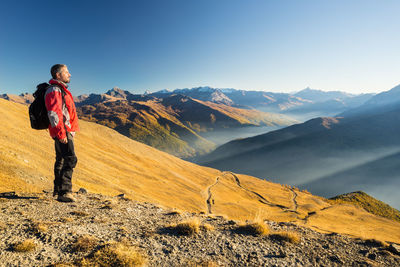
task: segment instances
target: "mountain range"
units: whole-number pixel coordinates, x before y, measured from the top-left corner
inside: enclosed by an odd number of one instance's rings
[[[163,97],[175,94],[182,94],[197,99],[205,101],[210,101],[216,103],[221,103],[242,108],[255,109],[270,112],[286,114],[302,120],[309,118],[320,116],[330,116],[361,105],[375,94],[362,94],[356,95],[338,91],[325,91],[307,88],[296,93],[278,93],[261,91],[241,90],[230,88],[197,87],[189,89],[178,89],[171,91],[163,90],[153,93],[149,93],[150,96]]]
[[[347,112],[343,112],[340,117],[321,117],[282,129],[253,137],[232,141],[219,147],[210,154],[204,156],[197,161],[201,164],[223,170],[230,170],[270,179],[277,182],[301,186],[316,194],[330,197],[347,191],[361,190],[379,197],[396,208],[400,209],[400,198],[393,188],[398,188],[399,174],[398,174],[400,143],[398,136],[400,132],[400,108],[399,85],[391,90],[374,96],[364,104]]]
[[[268,128],[272,129],[293,124],[297,121],[283,115],[263,112],[256,110],[242,109],[218,103],[196,99],[186,95],[178,94],[166,95],[162,97],[151,95],[135,95],[117,88],[115,88],[103,94],[94,94],[75,97],[79,118],[96,122],[110,127],[131,138],[183,158],[191,157],[208,152],[215,148],[215,143],[222,143],[218,140],[223,136],[225,141],[230,140],[232,135],[225,132],[230,131],[241,131],[251,128]]]

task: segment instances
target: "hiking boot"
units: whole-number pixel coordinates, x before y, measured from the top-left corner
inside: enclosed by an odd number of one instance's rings
[[[74,202],[77,200],[73,197],[72,193],[68,192],[69,193],[66,193],[58,195],[58,196],[57,200],[61,202]]]

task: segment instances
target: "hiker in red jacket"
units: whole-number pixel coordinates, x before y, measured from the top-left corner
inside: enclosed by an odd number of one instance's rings
[[[49,82],[50,85],[46,91],[45,96],[45,103],[48,113],[50,123],[49,128],[50,135],[55,141],[56,160],[54,167],[54,175],[55,175],[53,196],[59,195],[57,200],[63,202],[73,202],[76,200],[72,195],[72,178],[73,170],[77,163],[77,158],[75,154],[73,140],[76,132],[79,131],[78,120],[75,106],[72,95],[68,89],[68,84],[71,76],[66,65],[62,64],[57,64],[51,67],[52,78]]]

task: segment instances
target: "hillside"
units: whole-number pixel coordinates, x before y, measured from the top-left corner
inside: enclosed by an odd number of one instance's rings
[[[78,162],[73,181],[75,192],[82,186],[91,192],[114,196],[123,193],[129,198],[137,201],[154,203],[164,207],[211,215],[222,215],[234,220],[252,220],[256,218],[279,222],[289,222],[326,233],[335,232],[355,237],[370,238],[391,242],[400,242],[400,223],[374,215],[352,205],[332,205],[324,199],[296,189],[245,175],[240,175],[229,172],[224,172],[190,163],[128,138],[109,128],[90,122],[80,121],[81,132],[76,135],[76,152],[78,156]],[[52,190],[52,168],[54,159],[53,142],[46,131],[37,131],[30,129],[28,118],[27,106],[0,99],[0,118],[3,123],[0,126],[0,192],[12,191],[30,193]]]
[[[243,231],[240,222],[203,214],[196,214],[167,209],[148,203],[132,201],[123,196],[107,197],[103,195],[82,193],[75,195],[79,201],[73,204],[59,203],[53,200],[50,193],[42,194],[24,194],[0,198],[0,205],[2,213],[0,220],[0,259],[3,265],[24,266],[321,266],[398,266],[400,262],[400,246],[374,240],[354,239],[343,235],[321,233],[289,223],[278,223],[271,221],[262,222],[265,232],[258,234],[250,229]]]
[[[400,104],[400,85],[397,86],[391,89],[392,90],[385,91],[376,95],[372,97],[362,105],[346,111],[340,114],[339,116],[350,117],[365,114],[373,114],[377,112],[377,111],[381,112],[385,112],[390,111],[397,108]]]
[[[329,201],[336,204],[347,203],[362,207],[367,211],[374,214],[391,219],[395,220],[400,222],[400,211],[393,208],[387,204],[381,201],[376,199],[361,191],[344,194],[330,198]]]
[[[379,157],[378,158],[345,170],[336,172],[330,175],[324,176],[316,180],[300,185],[298,186],[301,188],[306,188],[312,192],[318,192],[322,195],[329,197],[335,196],[339,193],[343,192],[360,190],[361,188],[379,199],[383,200],[387,203],[399,210],[400,196],[398,193],[398,188],[400,188],[400,175],[398,171],[398,167],[400,163],[400,153],[396,152],[387,156]]]
[[[78,114],[80,118],[102,124],[114,129],[126,136],[182,158],[187,158],[207,153],[216,147],[214,143],[218,139],[211,136],[220,136],[219,131],[225,131],[229,129],[241,130],[242,128],[266,126],[271,127],[289,125],[296,121],[282,115],[261,112],[256,110],[248,110],[231,107],[226,105],[202,101],[181,95],[173,95],[160,99],[148,96],[133,95],[126,91],[113,89],[102,95],[90,95],[77,103]]]

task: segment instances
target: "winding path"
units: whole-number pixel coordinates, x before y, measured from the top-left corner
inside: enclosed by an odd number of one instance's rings
[[[298,209],[297,196],[298,196],[294,189],[293,189],[289,187],[288,190],[290,190],[292,192],[293,196],[291,200],[292,200],[294,208],[292,209],[286,209],[285,212],[293,212],[298,214],[300,213],[296,210]]]
[[[321,209],[316,211],[308,212],[307,216],[303,219],[305,224],[309,222],[308,221],[309,217],[310,217],[317,214],[317,212],[318,212],[334,207],[332,206],[326,206],[328,207],[321,208]]]
[[[288,207],[278,204],[273,203],[264,198],[262,195],[254,191],[248,189],[242,186],[239,179],[235,174],[231,172],[226,171],[222,173],[226,173],[231,175],[234,177],[237,184],[240,188],[257,196],[258,197],[260,202],[267,205],[274,207],[278,207],[284,209],[289,209]]]
[[[207,188],[208,196],[207,200],[206,201],[208,214],[212,214],[212,204],[214,204],[214,200],[212,199],[212,195],[211,188],[216,185],[219,181],[219,177],[220,179],[219,175],[217,178],[216,176],[216,180],[215,183],[211,185]]]

